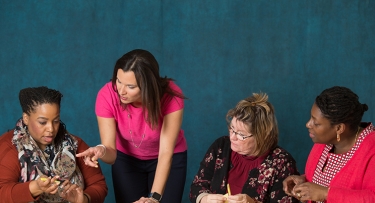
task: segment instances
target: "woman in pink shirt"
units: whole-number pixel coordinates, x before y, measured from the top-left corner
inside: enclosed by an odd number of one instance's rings
[[[365,203],[375,202],[375,151],[372,146],[375,146],[375,127],[370,123],[365,123],[361,122],[364,112],[368,110],[368,106],[359,102],[357,95],[348,88],[336,86],[325,90],[316,98],[311,110],[311,115],[310,120],[306,123],[311,139],[315,143],[311,151],[306,164],[305,174],[301,176],[290,176],[283,181],[284,192],[295,197],[301,201],[316,202]]]
[[[138,203],[151,202],[181,202],[185,181],[187,166],[187,146],[183,131],[181,128],[185,98],[180,88],[175,84],[171,78],[160,77],[158,63],[152,54],[145,50],[136,49],[127,53],[118,59],[114,68],[112,80],[103,86],[97,96],[95,109],[98,122],[101,140],[101,144],[90,148],[84,152],[77,155],[79,157],[84,157],[86,164],[95,167],[97,166],[97,160],[101,159],[105,163],[112,164],[112,176],[116,202],[134,202]]]

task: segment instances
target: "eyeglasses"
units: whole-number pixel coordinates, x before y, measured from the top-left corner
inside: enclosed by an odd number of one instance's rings
[[[236,135],[237,139],[238,139],[242,141],[248,138],[253,136],[252,134],[247,136],[241,134],[241,133],[234,131],[234,129],[230,126],[228,126],[229,133],[232,134],[232,133]]]

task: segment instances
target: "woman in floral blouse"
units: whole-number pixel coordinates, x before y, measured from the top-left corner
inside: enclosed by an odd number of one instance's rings
[[[291,154],[277,145],[278,139],[278,128],[273,106],[269,103],[267,94],[261,93],[254,93],[253,96],[240,101],[235,108],[231,109],[227,114],[227,119],[229,132],[229,136],[220,137],[211,145],[201,163],[198,171],[191,185],[190,192],[190,201],[193,203],[243,203],[266,202],[299,202],[298,200],[285,194],[282,187],[283,180],[290,175],[298,175],[295,161]]]

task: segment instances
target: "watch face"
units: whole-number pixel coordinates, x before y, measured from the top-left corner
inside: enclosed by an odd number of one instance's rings
[[[156,200],[160,201],[162,197],[159,193],[153,192],[155,193],[151,193],[151,197]]]

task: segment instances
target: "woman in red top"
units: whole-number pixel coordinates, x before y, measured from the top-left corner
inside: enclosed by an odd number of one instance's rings
[[[373,172],[375,169],[375,154],[373,147],[375,144],[375,131],[374,126],[370,123],[361,123],[362,116],[368,109],[367,104],[361,104],[358,100],[358,96],[348,88],[336,86],[325,90],[317,97],[312,107],[310,120],[306,123],[311,139],[315,143],[311,151],[307,161],[305,174],[301,176],[289,176],[283,183],[285,192],[303,201],[314,202],[338,202],[343,203],[348,202],[375,202],[375,176]]]
[[[44,87],[22,89],[19,94],[20,103],[23,111],[22,117],[18,120],[14,129],[0,136],[0,203],[30,202],[43,203],[47,202],[76,203],[103,202],[107,194],[107,188],[105,180],[100,168],[94,168],[86,166],[82,158],[75,158],[76,153],[86,150],[88,146],[82,139],[69,133],[66,129],[64,124],[60,120],[60,105],[62,94],[58,91]]]

